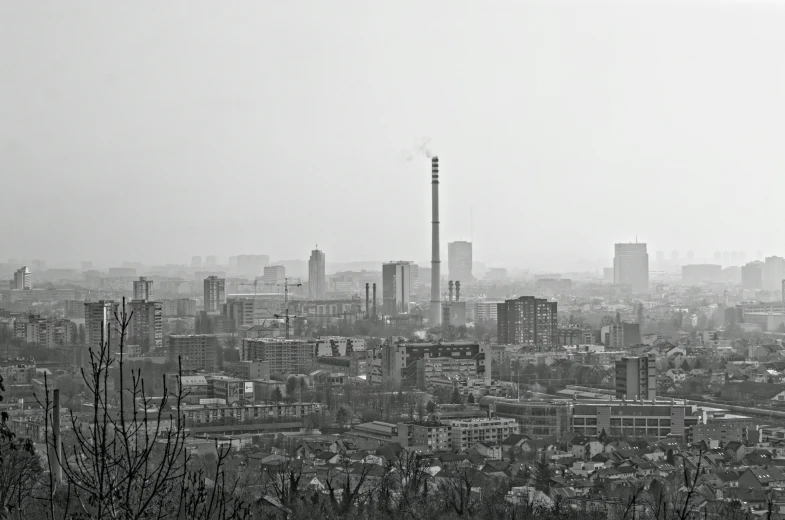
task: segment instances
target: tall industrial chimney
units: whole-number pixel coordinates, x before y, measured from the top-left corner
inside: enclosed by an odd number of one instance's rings
[[[366,309],[365,315],[366,319],[370,319],[369,296],[369,283],[365,283],[365,305]]]
[[[440,325],[441,321],[440,282],[440,254],[438,190],[439,180],[439,168],[438,157],[433,157],[432,160],[432,258],[431,281],[431,294],[429,322],[432,327]]]
[[[460,289],[461,285],[460,281],[456,281],[455,284],[455,301],[459,301],[460,299]]]
[[[454,283],[451,279],[448,283],[448,295],[449,293],[448,301],[451,302],[453,301],[453,297]]]
[[[373,291],[373,314],[374,320],[377,316],[377,304],[376,287],[376,283],[373,283],[372,289]]]

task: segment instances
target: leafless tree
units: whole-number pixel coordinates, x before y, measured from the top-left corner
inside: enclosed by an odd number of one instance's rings
[[[354,504],[371,495],[373,491],[366,486],[366,482],[375,465],[364,462],[360,464],[353,464],[349,458],[342,454],[340,464],[336,467],[328,470],[325,482],[331,501],[337,508],[339,512],[343,514],[349,511]],[[340,491],[340,499],[336,499],[336,492]]]
[[[460,468],[452,471],[451,475],[443,477],[438,484],[439,496],[446,509],[452,510],[456,515],[461,516],[471,514],[472,504],[471,490],[475,482],[474,471],[472,468]]]
[[[270,492],[284,505],[290,504],[294,499],[299,497],[299,489],[302,476],[303,465],[301,461],[292,462],[286,461],[272,467],[266,466],[263,470],[263,489],[265,493]]]
[[[643,495],[644,485],[635,483],[628,487],[626,491],[622,496],[622,501],[623,511],[621,517],[624,520],[631,517],[632,520],[636,520],[636,514]]]
[[[676,511],[678,520],[686,520],[690,515],[692,511],[693,501],[696,495],[696,489],[701,472],[701,468],[703,459],[703,450],[700,450],[697,457],[696,467],[693,475],[690,474],[686,458],[682,456],[683,464],[683,471],[684,485],[686,489],[680,508]]]
[[[48,465],[56,463],[62,467],[63,482],[49,477],[50,518],[119,518],[128,519],[173,518],[216,519],[245,518],[249,508],[235,496],[236,482],[228,481],[224,468],[228,450],[215,446],[218,455],[209,474],[203,469],[195,471],[190,469],[191,456],[186,449],[187,434],[182,410],[185,394],[181,386],[173,393],[175,402],[166,414],[160,409],[166,409],[169,396],[165,378],[162,402],[158,411],[153,411],[153,404],[147,393],[140,371],[128,371],[124,362],[125,343],[132,316],[126,311],[124,299],[122,309],[114,315],[113,325],[102,332],[100,348],[89,350],[90,361],[88,370],[82,369],[82,377],[92,401],[91,412],[85,418],[71,410],[70,425],[76,437],[76,445]],[[109,371],[116,372],[120,396],[117,406],[113,405]],[[61,510],[56,510],[52,497],[65,487],[67,498]],[[47,382],[47,390],[42,404],[47,418],[53,409]],[[54,448],[57,434],[47,436],[47,448]],[[116,333],[117,341],[113,343],[112,332]]]
[[[407,450],[403,450],[386,462],[384,475],[377,489],[379,507],[388,513],[397,512],[406,514],[414,518],[420,518],[420,512],[429,508],[424,508],[430,497],[430,491],[429,487],[432,483],[431,474],[427,471],[432,463],[432,457]]]
[[[23,518],[25,510],[33,498],[33,493],[40,482],[43,474],[43,468],[37,455],[28,451],[14,448],[7,451],[0,464],[0,508],[3,512],[0,518],[12,517]]]

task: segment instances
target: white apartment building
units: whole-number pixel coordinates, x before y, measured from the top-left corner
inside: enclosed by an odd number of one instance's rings
[[[502,301],[486,301],[484,302],[479,302],[475,303],[474,317],[476,322],[484,322],[488,321],[493,322],[497,322],[497,311],[499,303],[505,303]]]
[[[495,418],[479,418],[451,420],[449,422],[452,428],[452,445],[454,450],[459,450],[464,451],[470,448],[479,442],[490,444],[499,444],[510,435],[519,433],[519,426],[515,419],[511,418],[493,417]]]

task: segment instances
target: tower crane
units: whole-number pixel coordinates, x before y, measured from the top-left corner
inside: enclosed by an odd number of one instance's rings
[[[287,307],[284,312],[284,315],[274,314],[272,315],[277,319],[284,319],[285,323],[285,329],[286,339],[289,339],[290,335],[289,333],[290,329],[290,319],[298,318],[298,315],[289,315],[289,310]]]
[[[289,315],[288,301],[289,287],[299,287],[303,285],[299,282],[294,283],[290,283],[290,277],[284,277],[284,284],[279,283],[273,285],[279,286],[283,285],[285,298],[284,305],[284,315],[274,314],[274,316],[277,320],[283,318],[285,321],[286,335],[286,339],[289,339],[290,319],[297,318],[297,315]]]
[[[275,284],[279,286],[283,285],[285,290],[285,308],[288,308],[288,301],[289,287],[299,287],[303,285],[298,279],[297,283],[289,283],[290,277],[284,277],[284,283],[282,284]]]

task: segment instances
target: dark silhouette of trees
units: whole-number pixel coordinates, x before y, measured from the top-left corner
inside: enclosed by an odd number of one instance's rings
[[[450,510],[458,516],[463,516],[471,513],[472,500],[471,491],[475,481],[474,475],[476,470],[472,468],[460,468],[452,471],[448,477],[442,479],[438,486],[439,496],[446,510]]]
[[[286,390],[286,394],[288,398],[293,399],[296,393],[299,384],[297,376],[291,375],[286,379],[285,386]]]
[[[175,396],[169,413],[150,413],[152,403],[140,369],[130,371],[125,364],[123,355],[132,313],[127,313],[124,300],[122,307],[102,332],[100,347],[90,350],[89,367],[80,371],[92,404],[90,416],[82,418],[71,412],[70,426],[75,435],[74,445],[60,454],[54,449],[59,440],[57,432],[47,437],[47,447],[55,456],[49,458],[48,508],[47,515],[51,520],[58,518],[170,518],[223,519],[247,518],[249,514],[248,506],[236,497],[236,480],[227,476],[225,465],[229,450],[216,447],[217,455],[213,467],[194,469],[190,453],[185,449],[186,432],[184,414],[181,410],[185,395],[181,387],[170,395],[164,379],[163,403]],[[45,379],[46,395],[39,400],[44,408],[45,426],[49,431],[49,417],[53,409],[48,383]],[[121,396],[116,407],[111,405],[117,390],[110,390],[110,373],[116,373],[116,385]],[[58,481],[56,467],[62,468],[62,480]]]
[[[339,426],[343,426],[350,421],[351,417],[351,411],[345,407],[342,407],[337,410],[335,418]]]
[[[553,475],[553,473],[548,463],[544,460],[540,459],[535,464],[534,472],[535,487],[542,492],[548,492],[550,485],[550,480]]]
[[[371,490],[366,487],[366,481],[375,465],[366,463],[353,464],[345,454],[341,454],[341,459],[339,465],[328,470],[325,482],[331,503],[335,506],[339,514],[345,514],[352,508],[353,504],[370,495]],[[336,497],[336,491],[340,491],[340,497]]]

